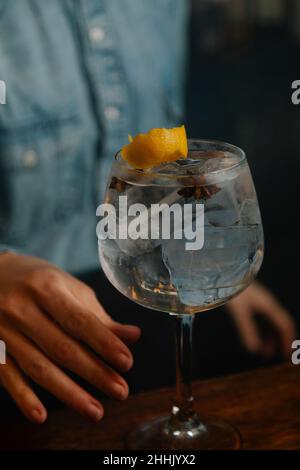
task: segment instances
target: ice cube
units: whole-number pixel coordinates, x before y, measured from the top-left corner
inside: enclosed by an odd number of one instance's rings
[[[150,253],[145,253],[137,257],[134,262],[135,270],[136,280],[139,285],[142,283],[147,285],[149,289],[150,288],[154,288],[161,284],[164,285],[170,285],[170,276],[168,271],[163,261],[161,247],[158,247]]]
[[[224,158],[222,157],[213,157],[215,158],[210,158],[205,161],[201,168],[201,170],[204,174],[214,172],[212,171],[217,171],[223,168],[224,162]]]
[[[198,290],[186,289],[182,288],[179,292],[179,296],[181,303],[190,307],[204,307],[208,305],[216,303],[218,300],[218,290],[216,289],[203,290],[199,289]]]
[[[167,208],[178,202],[181,198],[177,189],[171,188],[173,189],[168,188],[168,192],[159,188],[150,188],[151,193],[148,193],[149,188],[144,188],[143,193],[148,194],[147,205],[144,203],[145,207],[140,216],[137,216],[142,225],[145,227],[146,234],[146,238],[138,238],[134,240],[130,237],[130,234],[124,239],[119,236],[120,230],[123,224],[123,229],[128,232],[129,224],[136,218],[132,216],[128,216],[126,219],[119,218],[117,224],[117,236],[116,243],[123,252],[134,257],[144,253],[151,252],[162,243],[162,236],[161,225],[157,226],[156,234],[157,239],[153,237],[153,221],[158,213],[159,214],[161,205],[165,205]],[[129,209],[131,203],[135,204],[135,197],[133,200],[131,192],[129,199],[127,199],[127,205]],[[150,207],[153,204],[157,204],[156,208]],[[172,228],[175,232],[176,226]],[[140,194],[139,201],[142,199]],[[129,192],[133,191],[131,188]],[[180,218],[180,225],[182,222]]]
[[[224,227],[231,226],[237,224],[240,220],[240,209],[238,204],[237,197],[235,190],[234,183],[228,182],[220,188],[221,190],[205,201],[205,212],[207,216],[208,223],[215,226]]]
[[[260,224],[261,222],[259,207],[256,200],[250,199],[245,199],[242,204],[240,210],[240,217],[241,223],[247,225],[256,224]]]
[[[117,244],[115,240],[109,239],[105,239],[98,242],[99,252],[103,254],[109,264],[113,266],[118,266],[129,267],[131,261],[129,257],[121,251]]]
[[[206,159],[203,166],[201,168],[201,173],[209,174],[213,172],[226,170],[231,168],[237,164],[238,160],[236,156],[229,152],[216,152],[214,155]],[[203,157],[210,155],[204,152]]]
[[[190,251],[185,250],[185,240],[171,240],[163,244],[163,260],[170,274],[171,281],[178,293],[183,303],[189,305],[195,305],[195,299],[205,299],[204,303],[197,304],[201,306],[212,302],[219,296],[215,289],[231,287],[240,285],[251,270],[251,256],[258,250],[258,232],[256,227],[246,227],[238,226],[221,228],[206,226],[204,236],[205,240],[202,250]]]
[[[167,188],[156,186],[153,187],[149,186],[141,186],[135,185],[137,186],[131,186],[126,192],[121,195],[127,195],[127,203],[128,207],[133,204],[139,203],[144,204],[147,208],[153,203],[157,203],[166,196],[167,192]]]
[[[143,253],[151,253],[155,248],[161,244],[161,240],[152,240],[151,238],[147,239],[141,239],[133,240],[128,238],[126,239],[116,239],[115,241],[120,250],[124,253],[131,257],[135,257]]]

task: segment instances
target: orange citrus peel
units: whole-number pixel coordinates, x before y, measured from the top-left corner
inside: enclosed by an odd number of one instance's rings
[[[128,138],[130,143],[122,148],[121,153],[122,157],[131,167],[139,169],[149,169],[158,166],[163,163],[172,162],[183,158],[187,158],[188,152],[188,147],[186,131],[184,126],[170,129],[160,128],[151,129],[147,134],[139,134],[133,138],[129,134]]]

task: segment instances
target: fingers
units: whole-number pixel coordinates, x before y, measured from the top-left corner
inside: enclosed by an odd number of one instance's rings
[[[288,311],[282,306],[268,289],[256,282],[236,298],[228,302],[228,306],[242,336],[242,339],[249,350],[255,352],[260,351],[265,357],[271,357],[276,351],[276,343],[270,337],[263,342],[260,336],[255,320],[254,316],[257,312],[267,318],[274,326],[280,338],[283,354],[288,357],[291,353],[291,345],[296,336],[296,328],[294,320]]]
[[[259,334],[256,324],[251,312],[241,311],[239,307],[232,303],[231,307],[231,315],[234,320],[237,327],[239,331],[242,341],[247,349],[252,352],[255,353],[262,349],[262,341]]]
[[[128,395],[128,386],[122,377],[110,367],[126,371],[132,366],[133,359],[130,351],[124,342],[134,342],[140,335],[140,329],[129,325],[122,325],[110,319],[97,300],[91,289],[71,276],[41,260],[25,257],[20,257],[6,285],[3,278],[4,285],[1,302],[0,323],[0,336],[6,343],[10,358],[7,365],[2,367],[0,380],[25,414],[34,421],[41,422],[46,419],[47,412],[24,378],[22,372],[62,401],[83,415],[97,422],[103,415],[103,406],[70,378],[59,366],[72,371],[114,398],[125,399]]]
[[[98,315],[103,324],[105,325],[115,334],[123,341],[127,344],[133,344],[140,338],[141,332],[140,328],[136,326],[132,325],[128,325],[122,324],[113,320],[107,313],[97,298],[93,291],[90,292],[86,285],[77,280],[75,281],[78,282],[78,289],[73,292],[74,296],[89,309],[93,310],[94,313]],[[79,300],[78,297],[78,291],[84,291],[84,295]]]
[[[22,330],[40,349],[44,351],[49,358],[65,368],[70,370],[110,396],[114,398],[124,400],[128,395],[128,386],[124,379],[116,372],[109,367],[93,354],[85,349],[81,344],[69,336],[56,324],[40,311],[38,307],[34,304],[30,305],[27,304],[25,312],[14,319],[14,324]]]
[[[14,400],[21,411],[28,419],[36,423],[43,423],[47,417],[47,412],[43,405],[36,395],[29,386],[24,377],[11,357],[6,357],[6,365],[1,365],[0,370],[0,382]]]
[[[289,357],[291,353],[291,347],[292,343],[296,336],[296,327],[295,323],[293,319],[287,310],[274,299],[272,297],[268,303],[264,305],[264,312],[265,314],[277,329],[280,336],[282,349],[284,356]]]
[[[2,323],[0,327],[0,333],[7,345],[7,347],[22,370],[37,383],[41,386],[46,389],[60,400],[84,416],[94,421],[98,421],[102,418],[104,411],[101,404],[72,380],[40,351],[33,346],[32,343],[19,333],[11,329],[11,327]]]
[[[116,335],[123,341],[127,344],[132,344],[136,342],[140,338],[141,334],[141,330],[139,327],[132,325],[123,324],[116,322],[112,321],[108,326],[112,332]]]
[[[86,307],[83,308],[79,301],[67,290],[57,285],[52,295],[43,298],[43,306],[50,315],[62,326],[64,330],[87,344],[106,361],[112,366],[118,368],[119,370],[126,371],[130,369],[133,363],[132,354],[125,344],[108,328],[104,325],[98,314]]]

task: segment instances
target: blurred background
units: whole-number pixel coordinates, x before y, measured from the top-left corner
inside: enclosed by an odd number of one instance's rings
[[[298,203],[300,145],[300,106],[291,104],[292,82],[300,78],[300,0],[192,0],[189,27],[189,54],[186,89],[186,110],[185,121],[189,137],[222,140],[238,145],[246,152],[259,198],[265,231],[266,247],[265,259],[259,277],[279,298],[300,324],[297,289],[299,280],[298,227],[299,212]],[[195,377],[209,377],[265,365],[282,360],[279,356],[268,360],[247,352],[230,317],[222,308],[197,315],[195,334]],[[135,391],[174,383],[174,356],[171,318],[154,311],[149,315],[143,314],[143,329],[149,333],[142,346],[137,344],[135,348],[135,362],[139,375],[135,378],[135,372],[129,374]],[[97,289],[105,283],[105,288],[102,299],[105,306],[115,302],[117,310],[130,318],[133,303],[124,297],[117,297],[115,289],[103,278],[99,283],[99,271],[96,276],[85,276],[84,280]],[[262,336],[267,337],[276,333],[258,316]],[[151,351],[155,351],[160,357],[159,361],[152,361]]]
[[[298,227],[299,176],[300,124],[300,107],[291,103],[291,83],[300,77],[300,0],[193,0],[192,5],[189,36],[190,40],[190,53],[187,92],[186,122],[189,136],[201,138],[214,138],[236,144],[246,151],[259,198],[265,231],[266,245],[265,259],[259,277],[281,300],[299,322],[297,285],[299,280]],[[228,332],[232,327],[228,318],[221,309],[217,323],[212,311],[202,315],[201,331],[196,330],[197,340],[202,343],[201,351],[203,374],[207,376],[263,364],[264,361],[245,352],[238,343],[238,338],[229,336]],[[204,334],[204,330],[214,332],[215,352],[210,345],[213,337]],[[261,325],[263,334],[272,334],[268,329],[268,325]],[[219,359],[221,353],[223,358],[221,366]]]

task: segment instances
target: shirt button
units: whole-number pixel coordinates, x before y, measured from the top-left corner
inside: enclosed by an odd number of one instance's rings
[[[115,121],[115,120],[119,119],[120,115],[120,111],[117,107],[113,106],[108,106],[105,110],[105,115],[107,119],[111,121]]]
[[[23,165],[27,168],[32,168],[36,166],[38,162],[38,157],[35,151],[33,150],[29,150],[25,152],[23,156]]]
[[[94,43],[99,43],[103,41],[106,35],[104,30],[100,27],[94,27],[90,29],[89,34],[90,40]]]

